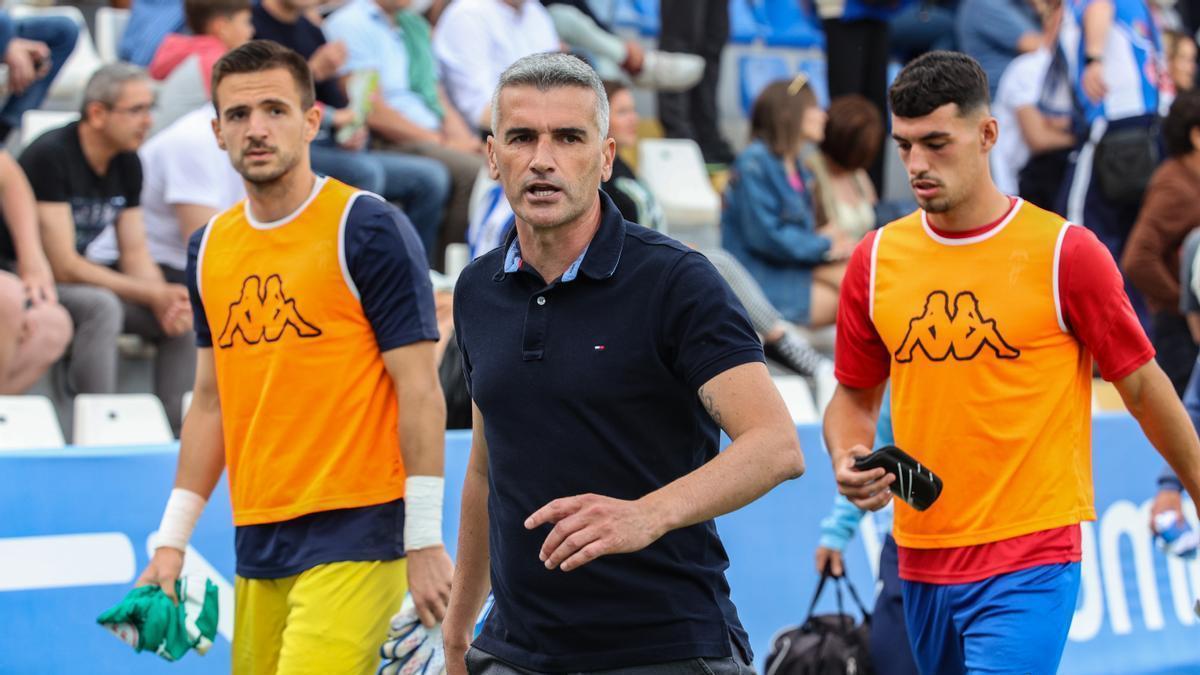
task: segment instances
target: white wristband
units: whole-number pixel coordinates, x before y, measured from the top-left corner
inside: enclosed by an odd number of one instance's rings
[[[153,548],[169,547],[185,551],[196,524],[206,504],[206,500],[198,494],[182,488],[174,488],[171,493],[164,511]]]
[[[444,485],[444,478],[440,476],[409,476],[405,482],[405,510],[403,540],[406,552],[442,545],[442,516]]]

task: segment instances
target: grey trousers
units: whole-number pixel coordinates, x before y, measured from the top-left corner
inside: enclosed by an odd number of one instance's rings
[[[669,662],[619,668],[607,670],[587,671],[586,675],[756,675],[751,665],[744,662],[738,649],[734,644],[733,649],[734,656],[723,658],[695,658]],[[469,675],[547,675],[536,671],[525,669],[502,660],[489,653],[472,646],[466,653],[466,664]],[[570,675],[585,675],[584,673],[573,673]]]
[[[163,403],[174,433],[178,436],[182,418],[181,407],[182,395],[191,388],[194,381],[196,360],[195,335],[191,331],[175,337],[167,337],[150,308],[124,301],[108,289],[87,285],[61,284],[57,286],[60,302],[70,315],[75,327],[74,337],[66,357],[66,388],[68,394],[92,393],[103,394],[117,392],[118,365],[117,338],[122,333],[136,334],[157,347],[154,365],[154,392]]]

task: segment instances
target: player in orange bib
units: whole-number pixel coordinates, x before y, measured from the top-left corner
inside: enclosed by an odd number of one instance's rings
[[[424,623],[441,621],[448,599],[452,566],[441,540],[444,404],[433,357],[437,331],[425,253],[409,219],[377,196],[312,173],[308,146],[321,124],[308,65],[301,56],[273,42],[253,41],[225,55],[214,67],[212,88],[217,140],[243,178],[248,198],[212,219],[190,242],[188,276],[199,350],[193,402],[183,427],[177,477],[159,529],[154,556],[138,582],[159,584],[172,595],[191,531],[223,470],[227,469],[236,535],[237,581],[234,612],[233,671],[236,675],[366,675],[376,672],[389,621],[410,589]]]
[[[989,172],[988,155],[1001,131],[989,113],[987,78],[977,62],[963,54],[934,51],[907,64],[889,91],[893,133],[920,210],[865,237],[850,259],[840,299],[836,350],[837,390],[825,414],[825,433],[840,491],[862,509],[879,509],[889,501],[892,478],[881,469],[855,471],[854,458],[869,454],[882,392],[890,378],[895,443],[945,481],[940,499],[924,512],[896,503],[894,527],[909,635],[919,669],[926,673],[1002,672],[1055,673],[1072,619],[1080,581],[1081,521],[1095,519],[1091,473],[1091,382],[1093,358],[1105,378],[1113,382],[1152,443],[1178,473],[1189,493],[1200,488],[1200,443],[1132,310],[1114,260],[1090,231],[996,189]]]

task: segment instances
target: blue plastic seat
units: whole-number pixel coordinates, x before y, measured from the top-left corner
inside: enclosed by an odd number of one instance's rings
[[[802,6],[802,0],[754,0],[761,3],[766,25],[771,26],[766,38],[766,45],[773,46],[803,48],[824,48],[824,35],[817,19]]]
[[[742,108],[744,113],[749,116],[751,109],[756,98],[766,86],[777,80],[789,80],[795,76],[794,70],[783,57],[773,55],[755,54],[747,54],[739,57],[738,68]]]
[[[763,12],[762,0],[730,0],[729,5],[730,33],[730,42],[737,44],[750,44],[760,40],[765,40],[766,36],[769,31]]]

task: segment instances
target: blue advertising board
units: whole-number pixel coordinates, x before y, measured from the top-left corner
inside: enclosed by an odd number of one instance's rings
[[[186,571],[212,576],[222,591],[221,633],[207,656],[190,654],[176,664],[133,651],[94,623],[96,615],[122,598],[148,560],[147,541],[158,522],[175,473],[176,447],[120,449],[72,449],[0,456],[0,673],[225,673],[229,671],[233,569],[232,530],[227,488],[221,482],[194,534]],[[1162,463],[1128,415],[1098,417],[1094,424],[1094,467],[1098,521],[1083,525],[1083,582],[1062,673],[1141,673],[1200,672],[1200,642],[1192,605],[1200,592],[1200,562],[1169,559],[1153,546],[1147,527],[1149,502]],[[732,563],[728,574],[739,613],[750,634],[760,666],[776,629],[801,621],[816,583],[813,559],[820,520],[828,513],[835,493],[831,473],[816,426],[799,428],[807,462],[806,476],[783,485],[746,508],[717,521]],[[447,436],[445,539],[453,554],[456,537],[461,482],[465,473],[470,435],[454,431]],[[849,573],[861,595],[872,597],[879,538],[869,520],[846,552]],[[820,611],[833,610],[833,597],[824,598]]]

